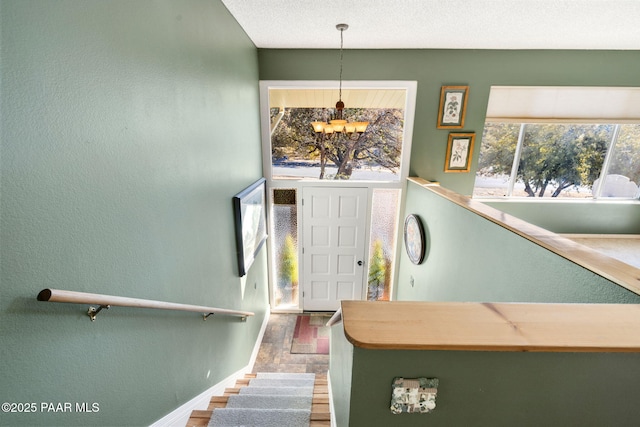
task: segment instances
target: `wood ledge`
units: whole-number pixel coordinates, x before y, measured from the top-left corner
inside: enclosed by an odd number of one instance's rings
[[[408,181],[418,185],[504,228],[552,252],[603,277],[636,294],[640,295],[640,269],[603,254],[595,250],[564,237],[510,215],[477,201],[440,186],[439,184],[417,177],[409,177]]]
[[[442,350],[540,352],[640,352],[640,305],[630,304],[563,304],[517,303],[407,302],[403,301],[385,302],[355,301],[344,300],[341,305],[345,336],[354,346],[366,349],[397,350]]]

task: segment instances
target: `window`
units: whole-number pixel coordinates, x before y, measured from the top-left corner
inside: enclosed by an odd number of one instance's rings
[[[640,171],[640,126],[633,117],[640,115],[634,100],[640,101],[640,92],[637,88],[609,90],[598,88],[545,88],[499,88],[492,88],[482,140],[473,197],[610,198],[631,199],[639,197]],[[606,115],[624,116],[621,121]],[[608,108],[613,99],[615,107]],[[606,117],[599,121],[595,117]]]
[[[376,88],[372,89],[344,89],[342,98],[346,106],[342,113],[342,118],[353,124],[366,123],[366,130],[361,126],[344,126],[342,131],[318,132],[312,127],[312,123],[327,123],[336,118],[335,102],[339,98],[334,89],[269,89],[271,133],[271,171],[273,179],[303,179],[400,182],[400,170],[403,151],[404,115],[407,89]]]
[[[299,273],[298,260],[297,193],[296,189],[272,189],[272,218],[273,225],[272,242],[275,261],[274,265],[276,282],[273,291],[272,301],[276,307],[296,307],[298,302],[298,291]]]
[[[263,147],[263,170],[267,182],[270,206],[270,248],[269,253],[271,302],[274,310],[300,310],[305,286],[300,281],[305,268],[302,249],[304,213],[302,195],[305,187],[356,187],[368,189],[368,212],[364,260],[366,268],[362,290],[363,297],[370,300],[387,300],[391,297],[393,285],[399,208],[402,188],[409,171],[409,160],[416,95],[416,82],[343,82],[342,99],[345,105],[342,115],[349,122],[369,122],[364,132],[358,130],[331,134],[316,132],[312,122],[328,122],[336,117],[335,105],[338,98],[338,82],[313,82],[261,81],[260,85]]]
[[[400,189],[373,189],[370,239],[367,288],[367,299],[371,301],[382,300],[388,301],[390,298],[393,273],[393,265],[392,260],[396,252],[397,226],[399,221],[398,210],[400,193]]]
[[[620,198],[637,198],[640,179],[640,124],[630,124],[524,123],[520,124],[487,122],[484,129],[473,197],[524,197],[599,198],[611,197]]]
[[[599,187],[600,197],[634,197],[638,198],[640,195],[633,193],[634,188],[632,184],[640,184],[640,124],[633,125],[621,125],[619,133],[612,148],[609,159],[609,163],[606,169],[602,174],[606,177],[604,186]]]

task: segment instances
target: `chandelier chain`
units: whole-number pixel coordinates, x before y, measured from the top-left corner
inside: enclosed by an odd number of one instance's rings
[[[342,88],[342,81],[343,61],[343,37],[344,29],[340,29],[340,63],[339,84],[339,100],[341,100]]]
[[[311,123],[313,130],[324,138],[336,134],[345,134],[349,136],[354,135],[362,135],[366,130],[369,122],[365,121],[355,122],[349,122],[343,118],[344,102],[342,102],[342,86],[343,64],[343,50],[344,43],[343,33],[349,26],[343,23],[335,26],[340,32],[340,58],[339,81],[339,100],[335,106],[335,115],[333,119],[329,120],[329,124],[324,121],[315,121]]]

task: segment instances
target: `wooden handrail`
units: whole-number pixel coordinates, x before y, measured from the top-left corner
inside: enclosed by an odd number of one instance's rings
[[[461,195],[443,187],[436,183],[430,182],[418,177],[410,177],[408,180],[498,225],[570,261],[585,268],[602,277],[640,296],[640,269],[612,257],[554,233],[491,207],[471,198]]]
[[[91,320],[95,320],[95,315],[102,309],[114,306],[144,308],[185,311],[203,313],[204,319],[211,315],[219,314],[223,315],[240,317],[244,320],[249,316],[254,316],[253,312],[242,311],[193,305],[143,299],[89,293],[63,290],[49,289],[43,289],[37,296],[37,301],[83,304],[95,304],[101,306],[98,308],[90,307],[88,313]]]

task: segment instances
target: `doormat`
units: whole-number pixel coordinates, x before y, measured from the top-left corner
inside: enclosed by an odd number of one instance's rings
[[[326,326],[327,321],[331,318],[332,314],[319,313],[317,314],[312,313],[308,314],[302,314],[297,316],[290,353],[295,354],[329,354],[329,341],[330,327]]]

